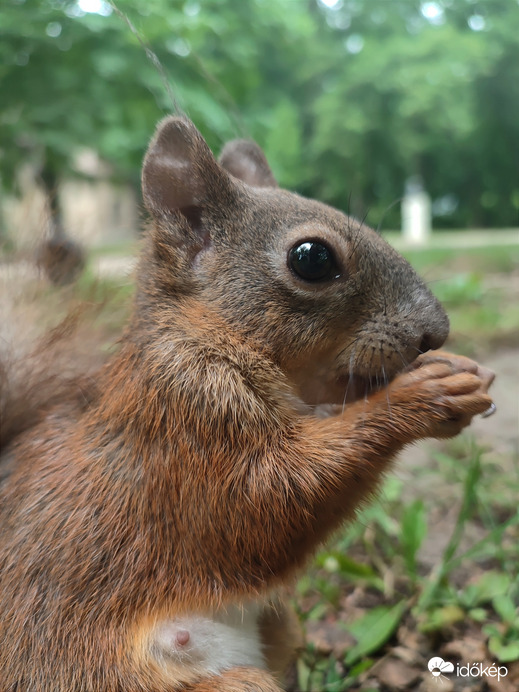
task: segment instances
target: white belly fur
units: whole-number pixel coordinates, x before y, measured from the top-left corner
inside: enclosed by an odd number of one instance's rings
[[[258,623],[258,618],[261,606],[257,603],[249,603],[243,606],[234,605],[214,614],[189,614],[159,623],[154,638],[154,649],[166,666],[172,665],[176,668],[185,668],[202,675],[212,675],[237,666],[250,666],[266,669],[266,663],[263,655]],[[189,640],[184,644],[178,643],[188,632]]]

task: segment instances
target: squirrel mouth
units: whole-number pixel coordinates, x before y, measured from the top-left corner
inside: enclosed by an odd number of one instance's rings
[[[304,399],[305,403],[313,409],[319,415],[325,416],[338,414],[346,406],[366,398],[373,393],[386,387],[391,379],[380,372],[371,377],[366,377],[354,374],[347,374],[331,379],[317,381],[310,386],[305,386]]]
[[[371,377],[366,377],[355,375],[342,376],[338,378],[338,388],[344,392],[343,399],[343,404],[352,403],[361,399],[366,398],[371,394],[387,386],[389,378],[381,374],[377,374]]]

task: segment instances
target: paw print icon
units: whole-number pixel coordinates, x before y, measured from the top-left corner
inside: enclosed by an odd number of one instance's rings
[[[428,668],[431,673],[434,677],[438,677],[446,673],[450,673],[454,672],[454,664],[450,662],[445,661],[440,657],[434,657],[429,660],[428,664]]]

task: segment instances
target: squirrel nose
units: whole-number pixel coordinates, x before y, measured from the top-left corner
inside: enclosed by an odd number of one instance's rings
[[[421,328],[417,335],[416,344],[419,344],[419,351],[423,353],[441,348],[445,342],[449,334],[449,320],[443,308],[439,302],[433,298],[432,309],[421,319]]]
[[[442,346],[446,339],[447,334],[441,332],[436,333],[426,333],[424,334],[420,343],[419,349],[422,354],[430,350],[434,350],[439,348]]]

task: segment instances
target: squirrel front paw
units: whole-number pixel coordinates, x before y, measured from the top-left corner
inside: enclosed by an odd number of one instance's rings
[[[390,415],[403,417],[402,423],[404,428],[411,438],[418,439],[422,437],[447,438],[455,436],[472,421],[473,416],[485,413],[494,405],[488,390],[495,377],[494,373],[468,358],[439,351],[433,351],[422,355],[412,364],[409,370],[399,376],[389,385],[386,398],[390,408]]]

